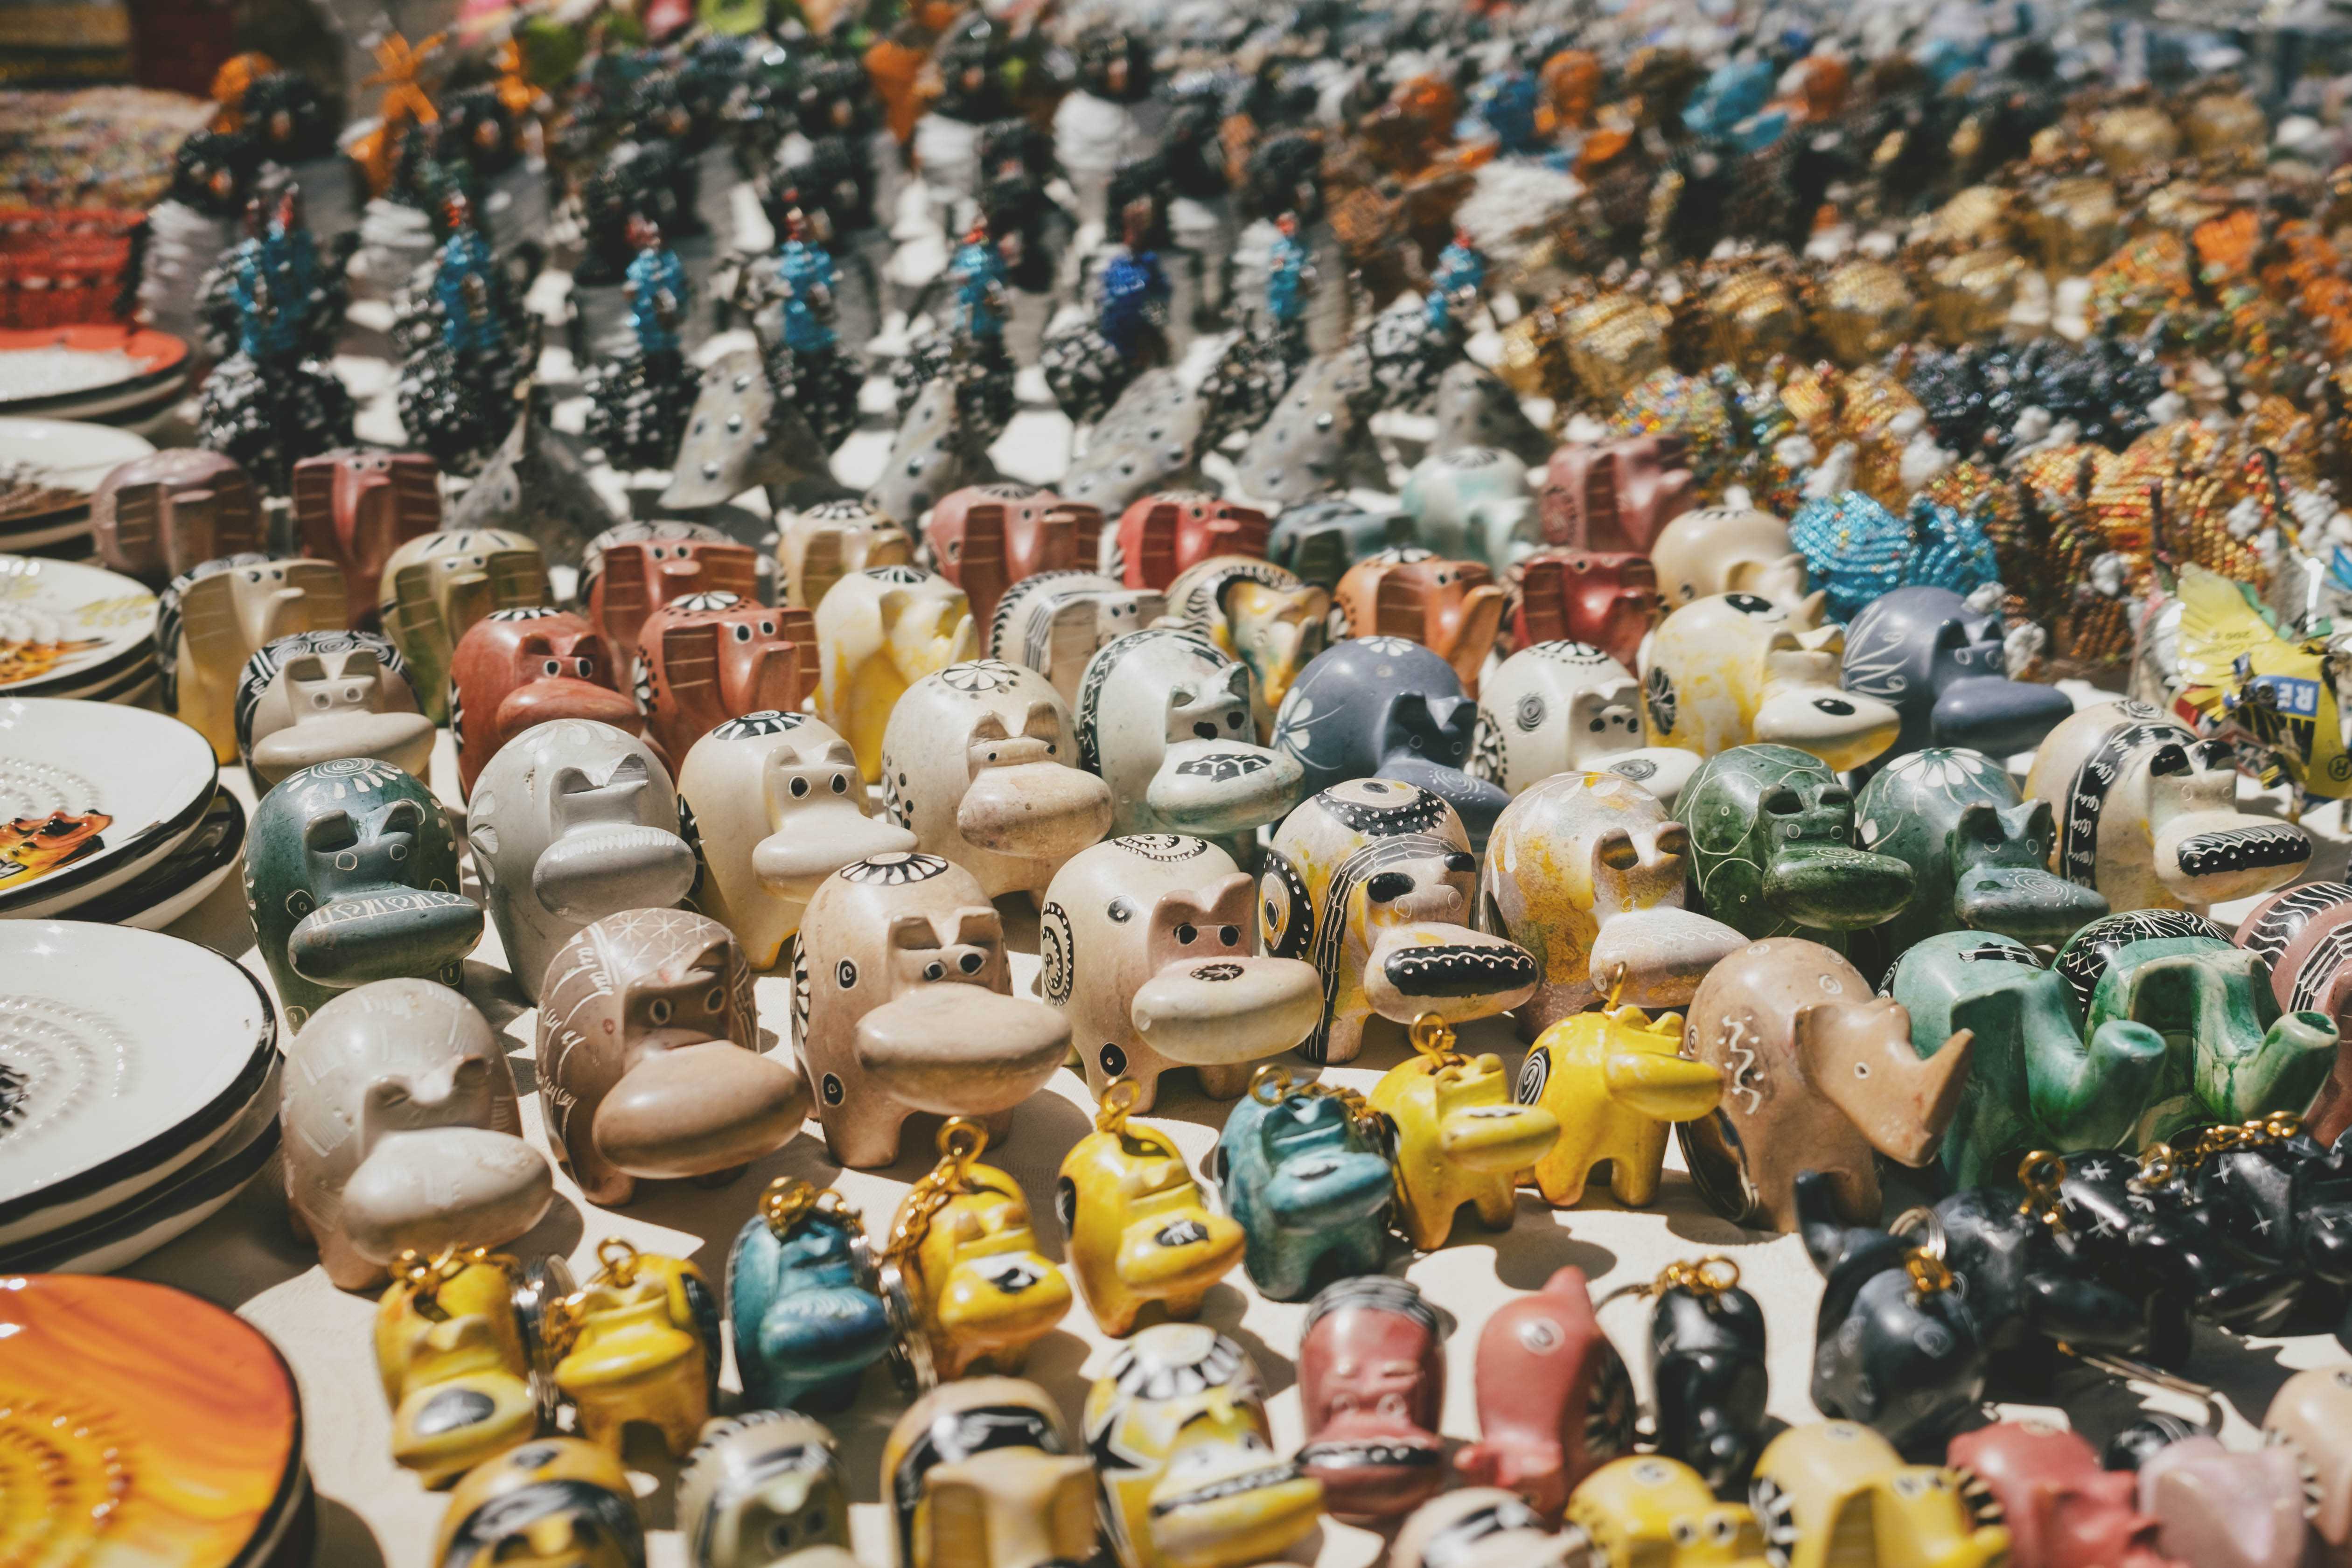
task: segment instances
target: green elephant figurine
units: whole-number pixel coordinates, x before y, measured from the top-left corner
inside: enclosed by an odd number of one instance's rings
[[[1911,901],[1875,934],[1880,953],[1890,961],[1935,933],[1970,930],[1991,932],[2036,946],[2055,946],[2084,925],[2110,912],[2106,898],[2047,869],[2055,832],[2053,809],[2045,800],[2026,800],[2001,765],[1984,754],[1965,748],[1930,747],[1902,756],[1871,779],[1856,800],[1859,847],[1906,862],[1916,875]]]
[[[1847,932],[1881,925],[1902,910],[1914,893],[1913,868],[1895,857],[1854,849],[1854,797],[1825,762],[1803,751],[1771,744],[1732,747],[1706,759],[1685,785],[1676,809],[1691,833],[1693,883],[1706,913],[1753,939],[1801,936],[1843,953]]]
[[[2034,1150],[2092,1150],[2122,1145],[2163,1091],[2168,1048],[2163,1036],[2144,1023],[2116,1017],[2103,1022],[2085,1043],[2081,1006],[2068,983],[2021,940],[1996,932],[1956,931],[1928,935],[1907,948],[1888,977],[1885,990],[1909,1012],[1914,1048],[1923,1059],[1934,1055],[1950,1036],[1965,1029],[1975,1035],[1973,1063],[1942,1145],[1941,1157],[1956,1188],[2015,1185],[2020,1159]]]
[[[2143,1113],[2135,1130],[2136,1147],[2168,1141],[2208,1122],[2242,1123],[2278,1112],[2300,1113],[2310,1104],[2334,1066],[2340,1037],[2333,1019],[2324,1012],[2281,1012],[2262,956],[2235,946],[2219,926],[2188,911],[2147,909],[2116,913],[2079,930],[2057,955],[2056,970],[2072,985],[2093,1034],[2112,1019],[2127,1019],[2149,1026],[2167,1042],[2167,1063],[2158,1095]]]

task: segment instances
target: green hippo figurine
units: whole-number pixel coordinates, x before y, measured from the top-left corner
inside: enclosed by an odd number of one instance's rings
[[[1914,1048],[1924,1060],[1963,1029],[1974,1034],[1973,1063],[1942,1145],[1941,1159],[1956,1188],[2015,1185],[2020,1160],[2033,1150],[2094,1150],[2125,1144],[2163,1090],[2168,1049],[2163,1037],[2146,1024],[2118,1018],[2105,1020],[2084,1042],[2081,1006],[2067,982],[2024,943],[2006,935],[1981,931],[1952,931],[1925,936],[1901,956],[1882,989],[1909,1012]]]
[[[2049,802],[2026,800],[2004,768],[1989,756],[1966,748],[1931,747],[1904,755],[1871,779],[1855,801],[1860,848],[1900,859],[1916,875],[1912,899],[1875,934],[1880,954],[1890,961],[1932,934],[1966,930],[1993,932],[2035,946],[2055,946],[2084,925],[2109,913],[2105,897],[2048,871],[2055,824]]]
[[[1734,747],[1706,759],[1685,785],[1676,808],[1691,835],[1694,885],[1706,913],[1753,939],[1801,936],[1843,953],[1847,932],[1879,925],[1900,912],[1913,894],[1913,868],[1899,858],[1854,849],[1854,797],[1825,762],[1803,751],[1771,744]]]
[[[2241,1123],[2280,1112],[2300,1113],[2310,1104],[2333,1067],[2340,1037],[2332,1018],[2317,1011],[2280,1012],[2262,955],[2234,946],[2221,928],[2188,911],[2147,909],[2117,913],[2083,927],[2061,949],[2054,967],[2074,990],[2091,1032],[2119,1018],[2145,1024],[2165,1039],[2168,1058],[2161,1085],[2135,1128],[2136,1147],[2168,1142],[2207,1122]]]

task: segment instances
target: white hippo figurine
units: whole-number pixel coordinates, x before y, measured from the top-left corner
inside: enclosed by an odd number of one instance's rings
[[[1598,647],[1571,641],[1547,641],[1520,648],[1482,684],[1470,771],[1514,796],[1556,773],[1607,770],[1638,782],[1671,811],[1679,791],[1703,759],[1690,750],[1644,746],[1641,686],[1630,671]]]
[[[1086,664],[1101,647],[1121,636],[1154,623],[1165,611],[1167,598],[1157,590],[1126,587],[1118,578],[1095,571],[1073,570],[1035,573],[1011,585],[998,601],[986,632],[985,656],[1044,674],[1066,703],[1075,704]]]
[[[1401,510],[1416,520],[1418,541],[1440,557],[1484,561],[1498,575],[1546,546],[1537,495],[1528,487],[1527,465],[1517,457],[1498,448],[1473,446],[1431,455],[1415,466],[1400,495]]]
[[[1738,591],[1699,599],[1672,612],[1653,633],[1643,651],[1646,736],[1651,745],[1689,750],[1705,758],[1743,744],[1777,744],[1810,753],[1841,772],[1857,768],[1887,751],[1900,732],[1901,716],[1889,703],[1841,686],[1843,626],[1821,623],[1819,593],[1794,607]]]
[[[815,612],[815,626],[820,666],[817,713],[849,743],[866,783],[879,782],[883,735],[892,708],[907,689],[925,676],[976,655],[976,632],[965,594],[945,579],[905,565],[868,569],[840,579]]]

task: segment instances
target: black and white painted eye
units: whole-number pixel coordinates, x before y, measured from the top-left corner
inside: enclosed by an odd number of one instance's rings
[[[1696,1545],[1700,1538],[1700,1531],[1696,1521],[1685,1519],[1679,1519],[1673,1521],[1671,1528],[1672,1538],[1678,1546],[1688,1547]]]
[[[1710,1522],[1709,1531],[1714,1541],[1718,1543],[1728,1543],[1734,1539],[1737,1530],[1735,1520],[1727,1515],[1716,1515]]]
[[[726,991],[724,986],[714,986],[707,991],[703,998],[703,1006],[707,1011],[716,1013],[723,1010],[726,1000]]]
[[[837,795],[846,794],[849,785],[847,777],[842,774],[835,774],[831,782],[832,792]]]
[[[808,779],[803,777],[795,777],[791,779],[789,787],[791,794],[796,799],[804,798],[809,794],[811,786]]]
[[[583,678],[593,678],[594,668],[593,658],[583,656],[574,659],[573,663],[577,675]]]
[[[985,962],[984,955],[975,952],[970,952],[959,956],[958,968],[966,975],[973,975],[979,973]]]
[[[775,623],[771,621],[763,621],[759,623],[760,633],[763,636],[772,636],[775,634]]]
[[[546,676],[552,677],[560,675],[562,672],[561,661],[551,658],[544,661],[542,666],[543,673]]]
[[[1854,1065],[1854,1076],[1859,1080],[1867,1080],[1872,1075],[1869,1064],[1864,1061],[1856,1061]]]
[[[656,998],[648,1005],[647,1015],[651,1022],[656,1026],[664,1026],[669,1022],[674,1013],[673,1004],[667,998]]]
[[[1238,926],[1229,925],[1220,927],[1219,939],[1225,946],[1234,946],[1240,941],[1241,932]]]
[[[1181,945],[1190,945],[1195,941],[1198,936],[1198,930],[1195,925],[1189,924],[1180,924],[1175,929],[1175,936]]]
[[[930,981],[940,981],[945,977],[946,970],[943,963],[935,959],[926,965],[922,972],[925,979]]]
[[[734,640],[740,643],[749,643],[752,639],[752,628],[747,623],[737,623],[732,629]]]
[[[324,710],[330,707],[332,700],[330,693],[320,690],[313,693],[311,696],[311,705],[315,709]]]

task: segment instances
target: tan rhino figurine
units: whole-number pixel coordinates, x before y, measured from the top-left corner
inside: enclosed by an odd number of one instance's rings
[[[1916,1168],[1932,1160],[1958,1106],[1972,1055],[1973,1035],[1961,1030],[1925,1060],[1913,1051],[1909,1014],[1900,1004],[1874,995],[1868,982],[1839,953],[1799,938],[1772,938],[1749,945],[1716,965],[1698,988],[1686,1015],[1684,1055],[1723,1072],[1722,1103],[1710,1116],[1677,1124],[1688,1168],[1707,1204],[1737,1222],[1790,1231],[1797,1228],[1795,1177],[1808,1169],[1829,1176],[1840,1214],[1851,1225],[1875,1225],[1882,1212],[1874,1152]]]
[[[301,768],[342,758],[375,758],[422,779],[429,767],[436,732],[403,659],[388,639],[373,632],[331,630],[285,636],[267,644],[248,660],[236,695],[236,744],[257,789],[264,791]]]
[[[943,578],[905,565],[869,569],[842,578],[817,609],[815,626],[820,668],[817,713],[851,745],[866,783],[879,782],[884,731],[898,697],[922,677],[976,656],[976,629],[964,594]]]
[[[1769,513],[1745,507],[1712,507],[1683,513],[1664,525],[1649,552],[1662,601],[1668,610],[1720,593],[1749,593],[1789,607],[1803,601],[1810,590],[1804,557],[1790,547],[1788,523]]]
[[[1039,995],[1068,1017],[1096,1099],[1122,1077],[1135,1084],[1137,1113],[1150,1110],[1161,1074],[1188,1065],[1197,1069],[1203,1091],[1216,1099],[1235,1099],[1246,1087],[1255,1061],[1297,1046],[1315,1028],[1321,1012],[1321,983],[1312,966],[1297,959],[1260,956],[1254,882],[1224,851],[1198,837],[1146,833],[1115,839],[1084,851],[1063,866],[1048,889],[1041,914]]]
[[[1888,702],[1842,687],[1844,627],[1821,622],[1821,593],[1792,608],[1745,591],[1699,599],[1669,612],[1643,649],[1646,736],[1651,746],[1679,747],[1708,758],[1742,744],[1778,744],[1810,753],[1841,772],[1857,768],[1884,753],[1896,740],[1902,717]]]
[[[235,711],[236,696],[247,660],[272,641],[302,632],[342,629],[347,616],[343,573],[332,561],[312,559],[273,560],[258,553],[244,553],[203,562],[173,580],[159,598],[156,641],[163,706],[213,743],[216,760],[226,765],[238,760]]]
[[[1007,1132],[1012,1110],[1045,1083],[1067,1058],[1071,1027],[1062,1013],[1040,1002],[1013,997],[1001,918],[972,874],[934,855],[890,852],[853,862],[824,881],[809,904],[794,955],[793,996],[801,1061],[816,1089],[817,1110],[834,1161],[854,1168],[877,1168],[896,1161],[905,1119],[918,1113],[991,1120],[992,1138]]]
[[[914,558],[914,541],[905,529],[862,499],[845,498],[824,501],[783,515],[779,521],[776,557],[783,585],[782,604],[814,612],[836,582],[850,573],[880,567],[910,565]]]
[[[1204,637],[1250,669],[1254,680],[1253,706],[1258,737],[1263,741],[1271,735],[1274,714],[1301,672],[1328,644],[1331,596],[1323,589],[1305,582],[1288,570],[1255,556],[1222,555],[1206,559],[1181,573],[1169,588],[1166,624],[1176,624]]]
[[[677,772],[682,823],[703,867],[697,904],[734,931],[751,966],[760,971],[773,967],[820,883],[842,867],[872,855],[913,850],[914,833],[874,813],[849,745],[827,726],[804,714],[767,710],[725,721],[696,742]]]
[[[1030,668],[1048,677],[1066,703],[1076,705],[1083,674],[1094,653],[1118,638],[1156,622],[1166,608],[1166,597],[1156,590],[1127,587],[1116,578],[1089,570],[1039,572],[1007,588],[984,632],[985,656]]]
[[[382,624],[413,670],[429,717],[446,724],[448,685],[455,649],[467,630],[493,611],[554,604],[544,558],[537,542],[525,534],[504,529],[444,529],[402,542],[387,561],[377,589]]]
[[[797,1132],[809,1111],[809,1092],[786,1058],[761,1055],[751,973],[731,934],[717,922],[684,910],[640,909],[607,915],[580,930],[551,959],[540,995],[536,1070],[551,1142],[590,1201],[612,1207],[630,1201],[639,1179],[711,1176],[732,1171],[780,1146]]]
[[[955,664],[917,682],[898,700],[884,735],[882,764],[886,809],[892,819],[915,835],[917,849],[950,860],[975,875],[991,899],[1023,891],[1040,902],[1060,866],[1108,831],[1113,812],[1110,789],[1098,776],[1077,768],[1074,719],[1066,704],[1042,674],[984,658]]]
[[[289,1049],[280,1107],[289,1215],[298,1238],[317,1247],[325,1273],[341,1290],[361,1290],[381,1282],[399,1252],[497,1247],[530,1230],[552,1202],[552,1179],[545,1157],[523,1139],[516,1092],[503,1041],[459,992],[425,978],[390,978],[343,991],[318,1009]]]

